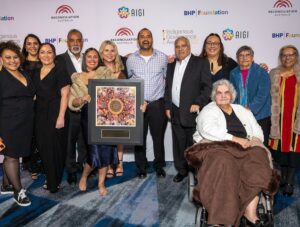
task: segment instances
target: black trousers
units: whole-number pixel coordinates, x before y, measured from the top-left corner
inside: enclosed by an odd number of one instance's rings
[[[68,142],[67,147],[66,164],[67,172],[70,173],[76,173],[77,171],[76,156],[76,148],[78,152],[78,162],[80,166],[84,166],[82,165],[86,162],[87,156],[87,150],[86,145],[84,141],[83,136],[81,124],[81,112],[74,112],[69,110],[68,109],[70,118],[68,132]]]
[[[267,148],[268,146],[268,142],[270,133],[271,123],[271,117],[267,117],[262,119],[261,119],[257,121],[260,126],[261,126],[264,136],[264,144]]]
[[[187,174],[189,169],[188,166],[187,162],[184,156],[184,152],[189,146],[193,145],[193,135],[195,131],[195,127],[187,127],[183,126],[180,122],[179,109],[176,105],[172,105],[171,115],[172,131],[173,149],[173,153],[174,165],[179,174],[185,175]]]
[[[144,114],[143,142],[144,146],[135,146],[135,161],[137,166],[139,170],[145,171],[147,166],[146,149],[146,142],[148,130],[149,127],[153,142],[154,160],[153,164],[155,169],[162,168],[165,164],[165,160],[164,137],[167,124],[167,118],[165,113],[164,100],[159,98],[159,100],[151,102],[148,104],[146,112]]]

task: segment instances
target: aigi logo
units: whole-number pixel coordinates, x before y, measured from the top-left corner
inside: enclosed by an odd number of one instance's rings
[[[226,28],[224,31],[223,29],[222,36],[225,41],[229,41],[233,39],[233,38],[238,39],[248,39],[249,37],[249,31],[242,30],[236,31],[232,30],[234,29]]]
[[[67,5],[62,5],[58,7],[56,11],[56,14],[63,14],[74,13],[74,10],[72,9],[73,8]]]
[[[129,17],[129,16],[134,17],[141,17],[145,16],[145,12],[144,9],[130,9],[127,7],[123,6],[118,9],[118,14],[120,18],[125,19]]]
[[[51,16],[52,21],[53,20],[57,20],[57,22],[72,22],[77,19],[79,19],[79,15],[75,15],[74,10],[71,6],[67,5],[60,5],[55,11],[56,16]]]
[[[276,8],[288,8],[292,7],[292,3],[288,0],[277,0],[274,5],[273,7]]]
[[[114,35],[115,37],[110,40],[118,44],[131,44],[135,42],[136,42],[137,39],[134,34],[132,30],[126,27],[122,27],[117,30]]]
[[[116,33],[115,32],[115,36],[133,36],[134,34],[131,29],[124,27],[119,29],[118,29]]]
[[[290,16],[294,14],[298,13],[297,9],[293,9],[293,7],[292,0],[275,0],[275,3],[273,5],[273,9],[269,10],[268,9],[268,13],[276,16]]]
[[[234,36],[233,31],[233,30],[228,28],[224,30],[223,29],[222,35],[223,39],[227,41],[228,40],[232,40]]]

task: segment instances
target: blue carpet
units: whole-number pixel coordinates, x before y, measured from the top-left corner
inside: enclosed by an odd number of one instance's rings
[[[165,227],[190,227],[194,226],[194,221],[196,208],[193,203],[189,202],[187,196],[187,178],[181,183],[174,183],[172,180],[176,172],[173,167],[173,163],[169,162],[165,168],[167,175],[165,179],[157,179],[153,170],[152,163],[150,163],[147,179],[141,180],[136,177],[136,168],[134,163],[124,162],[124,169],[125,171],[123,176],[106,180],[106,184],[108,191],[107,196],[101,198],[98,194],[97,185],[97,177],[93,176],[89,178],[87,192],[82,193],[76,186],[68,186],[65,175],[61,185],[61,189],[58,193],[52,194],[41,188],[44,181],[44,176],[40,175],[36,181],[32,181],[27,171],[22,171],[22,184],[26,187],[32,202],[32,205],[28,207],[20,207],[14,203],[11,195],[0,195],[0,226],[68,226],[73,227],[77,226],[120,227],[130,227],[139,226],[143,227],[152,226],[156,227],[160,226]],[[275,222],[275,226],[284,227],[300,226],[300,189],[299,185],[300,179],[300,172],[298,170],[294,196],[290,197],[286,197],[279,193],[276,195],[274,204]],[[0,176],[0,181],[2,177],[1,167]]]

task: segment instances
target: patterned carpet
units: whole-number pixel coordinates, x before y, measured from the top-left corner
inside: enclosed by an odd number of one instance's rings
[[[107,180],[108,194],[104,197],[99,197],[97,189],[97,180],[95,176],[89,178],[88,185],[88,191],[84,193],[80,192],[76,186],[69,186],[65,179],[64,179],[59,192],[55,194],[51,194],[41,188],[44,180],[44,176],[40,175],[37,181],[31,181],[28,171],[22,172],[22,180],[23,184],[27,189],[33,204],[28,207],[20,207],[15,204],[10,195],[0,195],[0,226],[68,226],[72,227],[79,226],[127,227],[136,226],[189,227],[194,226],[195,213],[196,209],[195,205],[189,202],[187,196],[187,178],[181,183],[174,183],[172,180],[176,172],[175,171],[172,163],[167,163],[166,171],[167,175],[165,179],[157,179],[150,164],[148,175],[146,179],[142,180],[135,178],[136,171],[134,163],[130,162],[124,163],[125,173],[123,176]],[[280,194],[276,195],[274,208],[275,216],[275,226],[293,227],[300,226],[300,171],[298,171],[296,189],[293,197],[285,197]]]

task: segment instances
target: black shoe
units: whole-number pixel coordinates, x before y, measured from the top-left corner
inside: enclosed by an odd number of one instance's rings
[[[173,182],[181,182],[187,175],[188,174],[183,175],[179,173],[173,178]]]
[[[0,192],[0,194],[4,194],[2,195],[9,194],[13,194],[14,193],[14,189],[12,185],[6,185],[8,186],[1,185]]]
[[[141,179],[145,179],[147,175],[147,172],[144,170],[139,170],[138,174],[137,175],[138,178]]]
[[[264,226],[261,220],[259,219],[254,222],[256,223],[254,223],[249,220],[244,216],[242,217],[243,219],[243,221],[245,225],[243,226],[254,227],[262,227]]]
[[[156,176],[159,178],[165,178],[166,176],[166,174],[163,168],[160,168],[156,169]]]
[[[286,183],[283,189],[283,195],[288,196],[292,196],[294,191],[294,186],[291,184],[287,183],[287,185]]]
[[[15,192],[14,195],[14,199],[16,203],[20,206],[27,206],[31,205],[31,201],[29,199],[26,194],[26,190],[25,189],[21,189],[19,192]]]
[[[67,180],[70,185],[74,183],[75,185],[77,182],[77,177],[76,173],[69,173],[68,175],[68,179]]]

